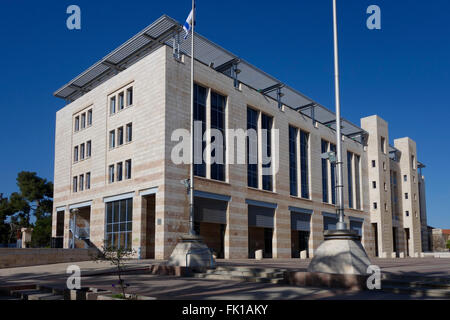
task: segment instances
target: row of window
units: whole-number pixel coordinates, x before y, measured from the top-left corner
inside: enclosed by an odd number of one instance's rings
[[[119,127],[118,129],[110,131],[109,136],[109,149],[113,149],[122,145],[125,143],[131,143],[133,138],[132,133],[133,128],[131,122],[124,127]]]
[[[93,113],[92,109],[86,112],[82,113],[82,114],[75,117],[74,131],[77,132],[78,132],[88,127],[92,126],[93,117]]]
[[[132,246],[133,201],[132,199],[120,200],[122,201],[111,202],[106,204],[106,246],[117,249],[122,249],[131,250]]]
[[[198,152],[201,145],[201,151],[205,150],[206,146],[206,142],[203,138],[208,127],[219,131],[222,135],[222,145],[216,145],[215,147],[208,156],[211,160],[215,159],[210,166],[210,179],[221,181],[226,181],[225,164],[226,145],[225,136],[225,117],[227,98],[213,91],[210,92],[210,106],[207,105],[207,100],[208,90],[200,85],[194,84],[194,121],[201,124],[201,136],[199,132],[194,132],[194,148],[195,152],[194,165],[194,175],[207,178],[207,169],[205,160],[203,157],[203,152]],[[210,108],[210,123],[209,123],[206,115],[208,107]],[[214,137],[211,137],[211,143],[216,141]]]
[[[91,173],[89,172],[90,173],[82,174],[83,175],[73,177],[73,193],[81,192],[85,190],[90,190],[91,186]]]
[[[111,165],[109,166],[108,175],[108,179],[109,183],[119,182],[125,180],[123,179],[128,180],[132,178],[132,160],[128,160],[124,162],[120,162],[115,165]]]
[[[291,126],[289,128],[289,151],[290,173],[290,194],[297,197],[300,194],[302,198],[308,199],[310,198],[309,185],[309,133]]]
[[[110,115],[113,115],[123,110],[127,107],[131,107],[133,104],[133,87],[130,87],[125,90],[120,92],[116,95],[110,97]]]
[[[87,142],[82,144],[74,147],[74,163],[85,160],[86,159],[91,158],[92,154],[92,142],[90,141]]]

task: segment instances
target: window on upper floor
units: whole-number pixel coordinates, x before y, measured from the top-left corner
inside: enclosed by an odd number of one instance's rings
[[[109,168],[108,179],[109,183],[114,183],[115,179],[115,169],[114,165],[110,165]]]
[[[117,163],[117,181],[119,182],[123,180],[123,163],[121,162],[119,163]]]
[[[85,158],[85,145],[84,143],[80,145],[80,160],[84,160]]]
[[[408,180],[408,176],[406,175],[404,175],[404,182],[407,182]]]
[[[130,159],[125,162],[125,179],[128,180],[132,178],[132,160]]]
[[[409,198],[409,194],[407,193],[405,193],[405,200],[408,200]]]
[[[80,130],[80,119],[78,115],[77,117],[75,117],[74,131],[77,132]]]
[[[86,113],[83,113],[81,116],[81,129],[85,129],[86,127]]]
[[[381,152],[385,154],[386,154],[386,141],[385,137],[381,137]]]
[[[90,141],[89,140],[86,144],[86,158],[90,158],[92,155],[92,142]]]
[[[376,166],[376,160],[372,160],[372,168],[375,168]]]
[[[77,177],[73,177],[73,185],[72,189],[73,193],[76,193],[78,190],[78,179]]]
[[[115,130],[111,130],[113,131],[110,131],[109,138],[109,148],[111,149],[115,148]]]
[[[115,96],[110,98],[110,115],[112,115],[116,113],[116,98]]]
[[[80,175],[79,180],[79,191],[84,191],[84,175]]]
[[[124,96],[124,92],[120,92],[122,93],[119,93],[118,97],[119,101],[118,99],[119,105],[119,110],[123,110],[125,106]]]
[[[79,161],[79,148],[80,147],[76,146],[74,148],[74,161],[75,163]]]
[[[88,127],[92,125],[93,121],[93,111],[91,110],[90,109],[87,113],[87,125]]]
[[[124,144],[124,131],[123,127],[121,127],[117,129],[117,145],[120,146]]]
[[[128,143],[132,142],[133,136],[132,123],[128,123],[130,124],[127,124],[126,129],[126,143]]]
[[[212,151],[210,156],[212,164],[210,165],[211,179],[221,181],[225,181],[225,160],[226,156],[225,125],[226,97],[219,94],[215,92],[211,92],[211,99],[210,116],[211,120],[210,127],[222,136],[222,141],[215,141],[218,137],[211,137],[211,143],[215,142],[215,147]]]
[[[375,209],[375,211],[378,207],[377,202],[374,202],[373,205],[373,209]]]
[[[127,106],[132,106],[133,104],[133,87],[131,87],[127,89]]]
[[[91,173],[89,172],[90,173],[86,173],[86,190],[90,190],[91,186]]]
[[[372,184],[373,189],[376,189],[377,188],[377,184],[376,181],[373,181]]]

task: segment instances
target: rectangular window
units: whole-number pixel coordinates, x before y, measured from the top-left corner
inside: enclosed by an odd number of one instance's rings
[[[416,169],[416,163],[415,156],[413,155],[411,157],[413,171],[414,170]]]
[[[92,142],[90,141],[89,140],[86,144],[86,158],[90,158],[92,155]]]
[[[361,210],[361,195],[360,184],[361,186],[360,177],[360,156],[356,155],[355,156],[355,186],[356,204],[356,208],[357,210]]]
[[[386,139],[383,137],[381,137],[381,149],[382,153],[386,154]]]
[[[133,87],[131,87],[127,89],[127,106],[132,106],[133,104]]]
[[[408,180],[408,176],[406,175],[404,175],[404,182],[407,182]]]
[[[348,194],[349,204],[349,208],[353,208],[353,195],[354,197],[353,190],[353,180],[352,165],[352,161],[353,155],[351,152],[347,152],[347,159],[348,179]]]
[[[373,203],[373,207],[375,210],[379,207],[377,207],[377,202],[375,202]]]
[[[124,131],[123,127],[121,127],[117,129],[117,136],[118,136],[117,138],[118,142],[117,140],[117,145],[120,146],[124,144]]]
[[[84,191],[84,175],[80,175],[79,180],[79,189],[80,191]]]
[[[85,144],[81,144],[80,149],[80,160],[84,160],[85,158]]]
[[[75,163],[78,162],[79,158],[79,147],[77,146],[75,147],[74,148],[74,161]]]
[[[127,160],[125,163],[125,179],[129,180],[130,179],[132,178],[132,160]]]
[[[116,97],[112,97],[110,100],[110,115],[112,115],[116,113]]]
[[[387,184],[388,183],[384,183],[384,190],[387,191],[388,191]]]
[[[87,126],[91,126],[92,124],[93,119],[93,115],[92,110],[89,110],[87,114]]]
[[[111,130],[113,131],[110,131],[110,135],[109,144],[110,149],[116,148],[115,147],[115,130]]]
[[[123,163],[121,162],[119,163],[117,163],[117,181],[122,181],[123,179]]]
[[[254,188],[259,188],[258,161],[258,111],[247,107],[247,130],[248,134],[247,141],[247,174],[248,186]]]
[[[301,172],[301,194],[302,198],[308,199],[310,198],[309,187],[309,134],[301,130],[300,133],[300,158],[301,164],[300,162]]]
[[[376,166],[376,161],[374,160],[372,160],[372,167],[375,168]]]
[[[405,200],[408,200],[409,198],[409,194],[407,193],[405,193]]]
[[[109,168],[109,183],[114,183],[115,179],[115,172],[114,172],[115,170],[114,165],[110,165]]]
[[[262,114],[262,125],[261,127],[263,131],[263,136],[262,134],[263,139],[262,144],[263,156],[262,163],[263,170],[262,174],[263,186],[263,190],[273,191],[273,176],[271,171],[272,165],[272,134],[273,118],[267,115]]]
[[[118,97],[119,97],[119,110],[123,110],[125,106],[124,95],[124,94],[125,93],[121,92]]]
[[[406,216],[409,217],[410,213],[409,215],[409,211],[406,211]]]
[[[203,158],[203,152],[206,147],[206,142],[202,140],[206,130],[206,109],[207,89],[196,84],[194,86],[194,122],[201,122],[201,134],[197,132],[194,132],[194,151],[194,175],[201,177],[206,177],[206,164]]]
[[[298,192],[297,171],[297,139],[298,131],[295,127],[289,126],[289,161],[290,165],[289,169],[290,179],[290,195],[294,196],[298,196]]]
[[[113,249],[119,249],[131,251],[132,247],[132,233],[133,199],[120,200],[122,201],[111,202],[106,204],[106,246]]]
[[[91,173],[87,173],[86,176],[86,190],[90,190],[91,186]]]
[[[225,124],[225,119],[226,97],[212,91],[211,96],[211,128],[219,131],[222,135],[222,145],[217,145],[216,143],[216,147],[211,153],[211,159],[215,159],[214,163],[211,164],[211,179],[221,181],[225,181],[225,161],[226,157]]]
[[[132,142],[132,123],[128,124],[127,123],[126,130],[126,142],[128,143]]]
[[[323,199],[322,199],[324,203],[328,203],[329,201],[328,188],[328,160],[326,159],[322,159],[322,193]],[[321,142],[321,153],[323,154],[328,152],[328,149],[329,145],[327,141],[323,140]]]
[[[78,189],[78,179],[79,178],[75,177],[73,179],[73,193],[76,193]]]
[[[84,129],[86,126],[86,115],[84,112],[81,116],[81,129]]]
[[[74,128],[75,132],[78,132],[80,129],[80,119],[78,115],[76,118],[75,116],[75,123]]]
[[[336,168],[334,164],[331,164],[330,168],[331,172],[331,188],[332,204],[336,204]],[[337,150],[336,145],[332,144],[330,144],[330,151],[335,153],[335,155],[337,154]]]
[[[372,184],[373,189],[376,189],[377,185],[376,181],[373,181]]]

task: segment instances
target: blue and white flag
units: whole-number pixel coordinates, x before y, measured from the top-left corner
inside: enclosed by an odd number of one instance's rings
[[[183,26],[184,31],[185,29],[186,34],[184,38],[185,39],[187,39],[192,29],[192,25],[194,12],[194,8],[190,13],[184,25]]]

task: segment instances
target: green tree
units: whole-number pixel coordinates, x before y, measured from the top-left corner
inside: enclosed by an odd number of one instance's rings
[[[3,197],[3,194],[0,194],[0,244],[8,244],[10,239],[10,228],[9,224],[6,223],[6,219],[11,215],[11,212],[8,199]]]
[[[32,247],[46,247],[50,246],[51,240],[51,232],[53,200],[53,183],[39,177],[33,172],[19,172],[17,179],[17,185],[20,191],[11,194],[7,206],[11,219],[11,223],[21,228],[33,227]],[[32,226],[31,219],[34,215],[36,222]]]
[[[446,246],[448,247],[446,248],[450,250],[450,238],[447,242]]]

